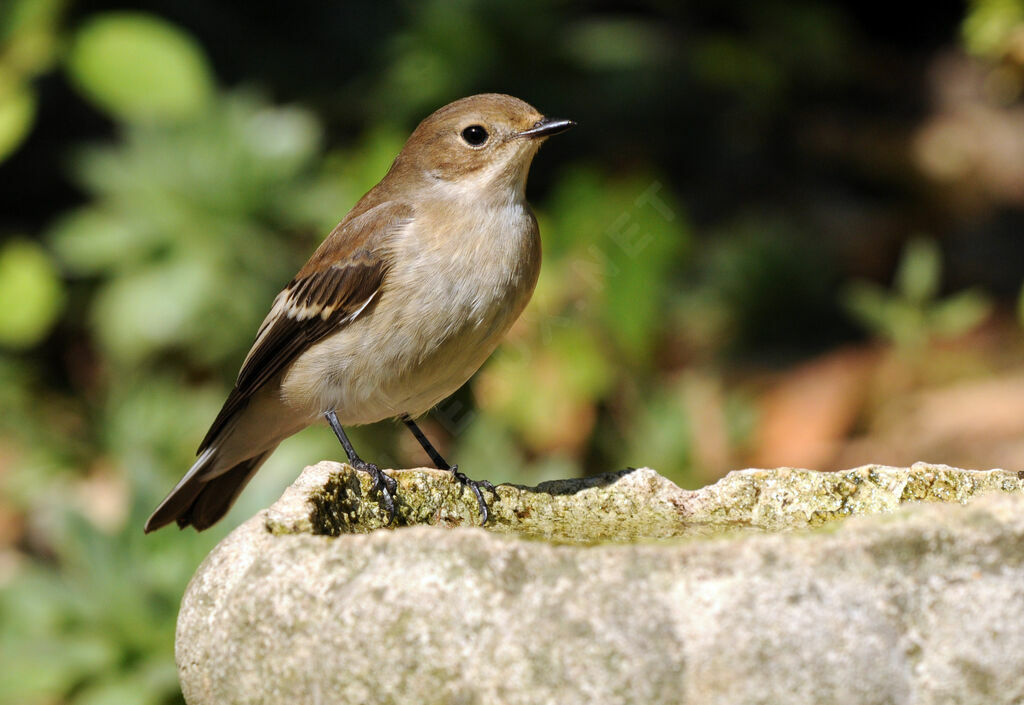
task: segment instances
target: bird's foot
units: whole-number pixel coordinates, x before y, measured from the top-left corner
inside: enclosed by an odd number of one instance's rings
[[[350,465],[356,469],[367,473],[372,477],[373,481],[369,494],[377,496],[380,505],[384,508],[387,518],[386,525],[390,525],[394,520],[396,511],[394,498],[397,492],[397,481],[382,471],[377,465],[359,459],[350,461]]]
[[[458,482],[464,487],[469,487],[475,495],[482,518],[481,525],[485,525],[490,517],[490,513],[486,502],[480,488],[488,489],[494,496],[496,500],[500,498],[493,484],[485,480],[479,481],[470,479],[467,475],[458,470],[458,464],[448,468]]]

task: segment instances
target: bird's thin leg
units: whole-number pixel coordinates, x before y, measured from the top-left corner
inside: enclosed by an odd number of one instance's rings
[[[436,467],[452,472],[455,478],[464,486],[469,486],[476,497],[482,517],[482,524],[486,524],[489,517],[489,509],[481,491],[481,487],[486,488],[498,497],[495,488],[490,482],[473,480],[458,470],[458,466],[449,464],[432,445],[423,432],[408,414],[403,414],[400,418],[409,429]]]
[[[437,468],[450,471],[451,467],[429,441],[423,432],[408,414],[403,414],[401,419],[409,429]]]
[[[396,512],[394,501],[394,495],[397,489],[397,482],[382,471],[374,464],[366,462],[359,457],[338,420],[335,411],[331,410],[324,414],[325,418],[343,447],[348,457],[349,463],[352,467],[370,474],[374,481],[370,491],[378,495],[387,515],[389,525],[393,521]]]

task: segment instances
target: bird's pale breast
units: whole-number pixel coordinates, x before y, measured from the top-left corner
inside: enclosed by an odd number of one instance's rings
[[[292,366],[281,381],[284,401],[293,404],[302,399],[315,399],[316,409],[307,404],[297,409],[312,416],[334,408],[342,425],[367,424],[402,414],[419,415],[458,389],[483,364],[528,302],[536,282],[540,265],[540,245],[535,219],[523,200],[517,199],[489,207],[460,207],[458,202],[418,208],[415,218],[389,242],[396,264],[390,269],[377,301],[351,324],[311,347]]]

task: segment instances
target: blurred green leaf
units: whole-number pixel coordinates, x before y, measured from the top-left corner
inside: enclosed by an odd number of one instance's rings
[[[188,394],[183,394],[183,381],[165,374],[149,371],[142,380],[136,375],[127,375],[110,389],[110,407],[103,430],[107,447],[119,457],[129,462],[145,462],[147,458],[160,457],[168,464],[184,469],[193,461],[198,442],[222,404],[226,390],[216,385],[188,387]]]
[[[29,347],[37,343],[50,331],[61,309],[63,301],[63,287],[55,267],[46,251],[36,244],[26,240],[16,240],[6,243],[0,251],[0,309],[0,344],[16,348]]]
[[[224,533],[223,529],[185,542],[175,534],[144,537],[140,529],[143,518],[136,504],[126,529],[113,535],[102,532],[76,514],[66,511],[55,514],[51,528],[53,558],[60,571],[31,564],[8,580],[0,594],[0,616],[5,626],[0,638],[0,703],[66,702],[71,703],[166,703],[180,698],[172,655],[177,602],[194,567]]]
[[[902,296],[910,302],[920,305],[929,301],[937,295],[941,278],[942,265],[940,252],[937,244],[933,239],[915,238],[906,245],[895,276],[895,286]]]
[[[27,135],[33,123],[36,109],[36,100],[34,95],[27,85],[20,83],[14,83],[12,79],[3,76],[2,66],[0,66],[0,162],[16,150]]]
[[[991,312],[992,304],[988,297],[978,291],[964,291],[942,300],[936,298],[939,290],[941,273],[941,256],[937,244],[930,240],[918,239],[910,242],[905,249],[896,273],[894,292],[889,292],[873,283],[855,281],[847,286],[844,296],[844,304],[853,317],[874,334],[906,349],[918,349],[934,338],[948,338],[964,334],[982,322]]]
[[[21,77],[31,77],[44,71],[52,65],[57,49],[57,26],[66,4],[66,0],[8,0],[0,5],[0,66]]]
[[[878,285],[868,282],[856,281],[847,286],[844,299],[847,310],[863,325],[869,330],[879,336],[889,336],[891,327],[887,293]]]
[[[136,362],[155,349],[169,346],[189,336],[187,328],[213,295],[218,283],[216,273],[199,261],[173,260],[138,270],[114,280],[99,293],[94,307],[95,327],[106,349],[115,356],[129,363]]]
[[[110,642],[95,634],[61,636],[58,629],[51,634],[21,634],[22,639],[6,641],[0,648],[0,660],[4,665],[0,679],[0,703],[12,705],[47,701],[52,694],[71,691],[78,682],[91,673],[110,668],[116,660],[116,649]]]
[[[604,330],[633,364],[645,360],[662,330],[659,319],[667,303],[661,296],[667,291],[667,277],[680,262],[689,245],[689,231],[683,211],[659,179],[641,175],[615,179],[605,177],[595,170],[583,168],[566,173],[556,187],[547,211],[547,220],[552,226],[544,235],[546,246],[553,256],[563,258],[567,269],[580,287],[575,316],[591,305],[599,305]]]
[[[496,483],[500,481],[522,481],[526,460],[522,452],[522,448],[511,431],[510,427],[494,414],[477,414],[459,438],[459,463],[466,473],[470,472],[469,468],[479,469],[481,475],[492,479]]]
[[[961,30],[967,50],[976,55],[991,57],[998,57],[1007,47],[1010,37],[1024,26],[1024,0],[972,0],[968,4],[968,10],[962,25]]]
[[[80,150],[74,166],[80,185],[95,195],[92,203],[57,220],[47,236],[69,272],[100,279],[90,302],[90,315],[103,348],[119,362],[133,365],[169,350],[186,351],[190,360],[226,366],[236,364],[277,291],[283,286],[315,244],[343,215],[358,196],[350,184],[368,158],[357,152],[344,161],[353,174],[342,179],[319,164],[322,130],[309,111],[287,106],[271,106],[254,94],[240,92],[215,100],[201,117],[182,125],[132,125],[126,130],[124,143]],[[281,234],[295,233],[292,242]]]
[[[963,291],[936,304],[930,314],[929,326],[936,336],[943,338],[949,338],[958,336],[968,332],[987,318],[992,310],[992,303],[990,298],[979,291]]]
[[[95,274],[114,269],[121,264],[139,259],[147,250],[152,248],[152,238],[132,227],[115,213],[96,208],[73,211],[59,219],[51,228],[50,237],[53,249],[68,269],[77,274]]]
[[[131,121],[176,121],[197,116],[206,106],[212,96],[214,81],[203,50],[187,33],[158,17],[142,13],[120,12],[92,16],[76,33],[68,58],[68,69],[75,84],[91,101],[120,118]]]
[[[542,333],[543,345],[537,349],[506,349],[496,356],[475,388],[481,407],[496,415],[525,438],[532,449],[547,450],[576,446],[589,432],[593,421],[596,403],[612,382],[612,369],[607,356],[593,331],[577,322],[567,323],[544,329]]]
[[[353,201],[377,184],[384,176],[404,144],[407,134],[391,126],[378,126],[369,130],[356,148],[339,156],[336,165],[338,176],[351,184],[354,195]]]
[[[692,486],[693,450],[692,425],[683,395],[684,380],[668,381],[654,389],[632,418],[626,444],[621,448],[619,461],[622,465],[651,467],[684,486]]]
[[[75,609],[67,584],[55,573],[40,567],[30,566],[0,592],[0,616],[5,626],[0,639],[0,661],[5,665],[0,671],[0,703],[43,702],[48,694],[70,690],[75,684],[90,673],[107,669],[117,661],[116,648],[107,636],[88,632],[69,633],[65,630]]]
[[[632,69],[665,63],[673,54],[673,40],[656,22],[628,19],[602,19],[587,19],[567,29],[565,40],[566,50],[577,63],[597,70],[618,69]]]
[[[128,672],[115,671],[106,678],[92,684],[75,695],[73,701],[74,705],[161,705],[167,701],[168,694],[175,692],[178,688],[178,680],[177,669],[173,662],[162,659],[152,659]]]
[[[427,0],[410,4],[410,18],[390,39],[385,52],[390,60],[373,88],[384,115],[397,116],[401,119],[418,115],[434,109],[456,96],[467,94],[475,81],[487,74],[497,55],[493,28],[482,22],[480,3],[475,0]]]

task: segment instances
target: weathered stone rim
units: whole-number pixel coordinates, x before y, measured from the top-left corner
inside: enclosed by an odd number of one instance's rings
[[[827,528],[852,516],[888,514],[905,504],[920,502],[966,502],[986,492],[1024,492],[1024,472],[998,470],[963,470],[935,464],[917,463],[908,469],[874,464],[832,473],[793,468],[736,470],[701,490],[684,490],[649,468],[630,468],[589,478],[547,481],[534,487],[507,484],[496,487],[497,497],[487,493],[493,519],[484,528],[490,532],[559,543],[588,544],[612,542],[629,543],[728,535],[741,532],[776,532]],[[326,461],[307,469],[264,516],[267,530],[274,534],[308,534],[331,537],[385,529],[384,514],[370,492],[370,478],[345,464]],[[424,468],[387,471],[398,481],[397,516],[392,528],[429,524],[451,528],[480,526],[476,500],[446,471]]]

